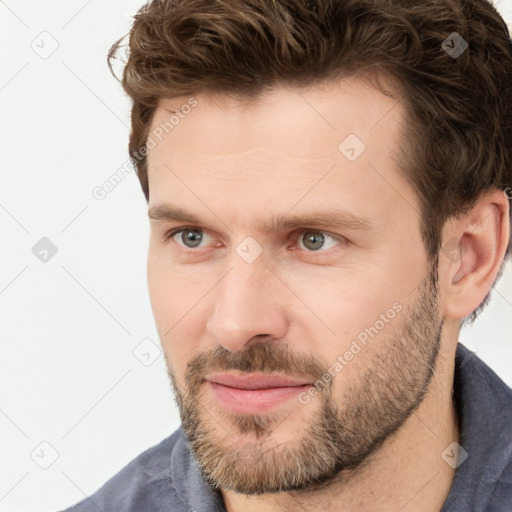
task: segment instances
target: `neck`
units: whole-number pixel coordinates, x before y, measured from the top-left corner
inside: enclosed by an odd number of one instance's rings
[[[449,351],[441,349],[433,378],[425,398],[397,432],[393,434],[368,459],[366,464],[353,470],[343,471],[335,482],[318,490],[250,496],[238,494],[228,491],[221,490],[227,512],[271,512],[294,510],[314,510],[354,512],[389,512],[399,510],[403,512],[440,512],[450,490],[456,470],[440,456],[452,442],[459,442],[459,425],[453,398],[453,380],[456,340]]]

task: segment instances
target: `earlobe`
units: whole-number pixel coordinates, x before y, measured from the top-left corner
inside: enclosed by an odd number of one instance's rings
[[[440,273],[444,278],[444,313],[446,317],[460,319],[470,315],[485,299],[495,280],[503,260],[509,239],[509,200],[502,191],[494,191],[483,196],[466,215],[461,216],[452,222],[444,235],[444,239],[449,241],[444,244],[440,254]]]

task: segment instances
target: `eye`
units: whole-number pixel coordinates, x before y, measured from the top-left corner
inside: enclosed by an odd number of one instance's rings
[[[336,246],[336,243],[329,247],[325,247],[325,241],[329,239],[332,241],[344,244],[344,239],[332,236],[325,232],[321,231],[317,231],[308,229],[305,229],[301,231],[300,230],[298,238],[303,247],[299,248],[305,248],[307,251],[312,252],[318,251],[322,248],[326,250]]]
[[[173,238],[179,245],[183,244],[184,247],[190,249],[194,249],[198,247],[204,238],[204,231],[199,228],[195,227],[185,227],[172,230],[165,235],[165,240]],[[180,240],[181,244],[177,241]],[[181,235],[178,238],[177,235]]]
[[[299,239],[299,248],[311,252],[325,252],[335,246],[346,243],[346,240],[342,237],[336,237],[326,232],[308,229],[304,229],[294,236]],[[206,234],[204,230],[196,226],[183,227],[176,228],[168,232],[165,236],[165,242],[172,239],[183,248],[193,250],[201,247],[201,242],[203,242]],[[326,241],[331,241],[330,246],[326,246]]]

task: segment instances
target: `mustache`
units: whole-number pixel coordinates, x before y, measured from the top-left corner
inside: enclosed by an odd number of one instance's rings
[[[189,390],[195,390],[204,380],[204,376],[210,373],[231,370],[237,370],[249,373],[277,373],[294,377],[301,377],[315,381],[321,379],[328,365],[323,365],[310,354],[294,354],[287,345],[273,342],[260,342],[252,345],[244,351],[231,351],[219,345],[209,351],[197,355],[187,365],[186,383]]]

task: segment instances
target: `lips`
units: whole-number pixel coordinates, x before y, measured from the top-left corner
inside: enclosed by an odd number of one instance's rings
[[[242,376],[237,376],[230,374],[214,374],[204,379],[217,384],[245,390],[253,390],[274,388],[303,386],[311,383],[303,379],[293,379],[277,375],[255,374],[250,374]]]
[[[209,375],[205,380],[207,385],[218,405],[223,408],[239,414],[265,414],[275,407],[290,401],[312,385],[304,379],[294,379],[277,375],[254,374],[238,375],[223,373]]]

